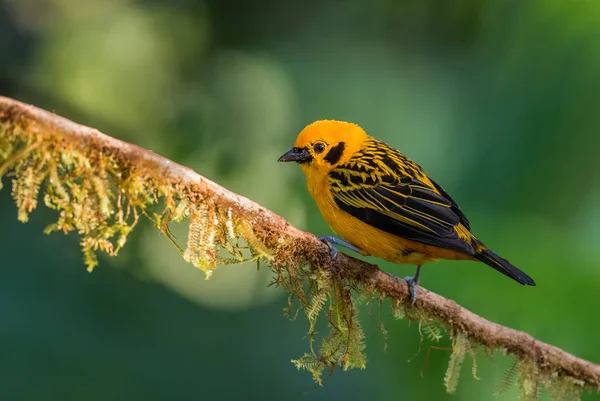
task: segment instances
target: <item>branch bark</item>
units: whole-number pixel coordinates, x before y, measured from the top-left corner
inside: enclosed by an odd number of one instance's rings
[[[403,302],[409,298],[408,288],[403,280],[380,270],[376,266],[340,253],[335,260],[331,260],[328,247],[311,234],[302,231],[292,226],[283,218],[254,202],[222,187],[190,169],[145,149],[110,137],[95,129],[83,126],[44,110],[6,97],[0,97],[0,122],[8,122],[21,125],[42,138],[59,136],[97,151],[113,154],[151,175],[176,182],[188,193],[210,198],[249,218],[253,223],[254,228],[263,232],[262,238],[267,246],[276,249],[278,240],[293,241],[296,247],[297,256],[311,255],[308,259],[317,261],[320,267],[342,277],[372,289],[397,302]],[[600,390],[600,366],[572,355],[556,347],[537,340],[527,333],[509,328],[487,320],[439,295],[419,287],[416,308],[441,321],[452,331],[462,333],[472,340],[491,349],[503,348],[513,355],[533,361],[538,367],[575,380],[590,388]]]

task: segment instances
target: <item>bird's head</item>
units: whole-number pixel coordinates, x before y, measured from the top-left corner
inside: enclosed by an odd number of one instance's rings
[[[368,137],[365,131],[360,127],[353,123],[331,120],[321,120],[310,124],[303,129],[298,136],[292,148],[279,158],[278,162],[288,162],[295,161],[299,164],[306,175],[319,174],[317,175],[327,174],[337,166],[348,161],[353,154],[357,152]]]

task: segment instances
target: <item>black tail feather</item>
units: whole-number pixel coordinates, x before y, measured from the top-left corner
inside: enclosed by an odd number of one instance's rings
[[[474,255],[473,256],[479,260],[505,275],[524,285],[536,286],[536,285],[533,279],[506,260],[497,255],[490,250],[488,249]]]

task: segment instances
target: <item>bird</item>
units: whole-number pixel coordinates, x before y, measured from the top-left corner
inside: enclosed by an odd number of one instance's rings
[[[330,247],[332,259],[338,256],[337,244],[365,256],[380,258],[396,264],[413,264],[417,266],[415,274],[404,278],[409,288],[411,305],[415,305],[421,269],[424,264],[441,260],[468,260],[482,262],[523,285],[536,286],[534,280],[509,262],[491,251],[471,232],[471,224],[458,205],[443,188],[430,178],[419,165],[388,144],[368,135],[365,130],[355,123],[335,120],[318,120],[306,126],[298,135],[291,149],[278,158],[278,162],[297,162],[304,173],[309,193],[316,203],[325,221],[337,236],[326,235],[317,237]]]

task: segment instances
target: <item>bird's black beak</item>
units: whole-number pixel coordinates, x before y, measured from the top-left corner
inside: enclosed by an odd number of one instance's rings
[[[278,160],[278,162],[290,162],[295,161],[299,163],[304,163],[308,162],[312,160],[312,156],[306,148],[301,148],[293,147],[288,151],[281,156]]]

